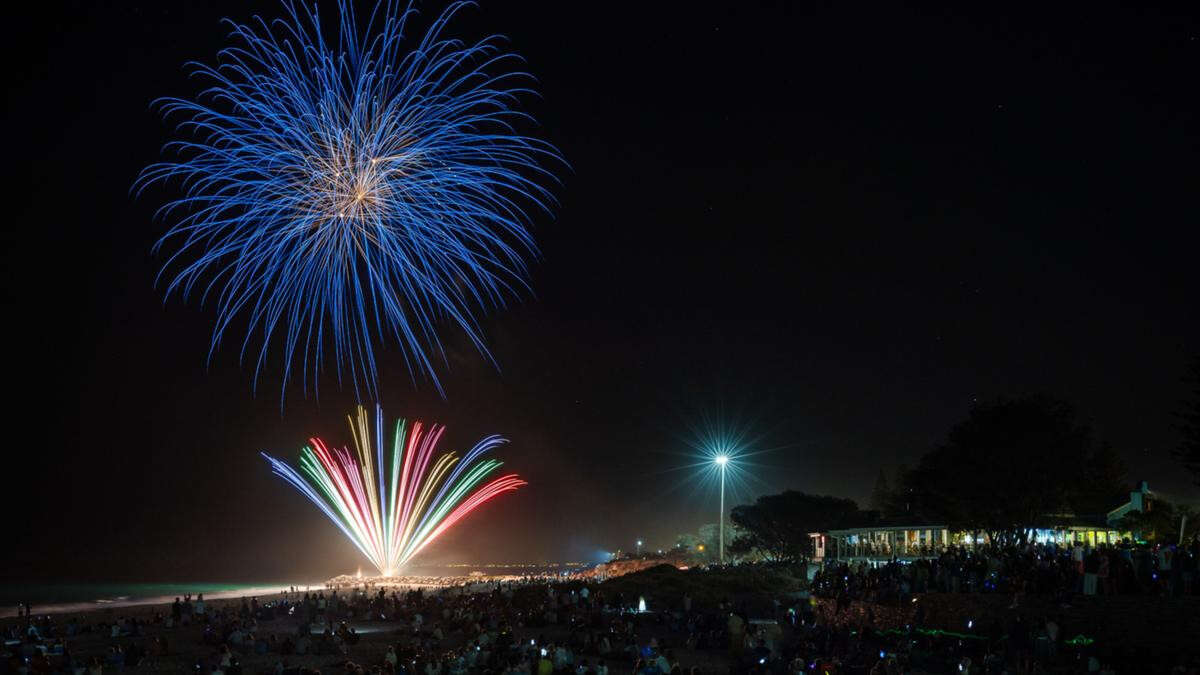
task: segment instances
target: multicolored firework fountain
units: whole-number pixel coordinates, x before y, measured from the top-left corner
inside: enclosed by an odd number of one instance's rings
[[[461,458],[454,452],[443,453],[436,461],[430,462],[445,427],[401,420],[396,421],[389,462],[385,462],[383,412],[377,405],[373,429],[366,409],[359,405],[356,416],[348,416],[356,452],[328,447],[319,437],[301,450],[300,470],[263,452],[274,472],[295,487],[327,515],[385,577],[395,575],[405,563],[467,515],[492,498],[527,484],[515,474],[504,475],[484,484],[486,477],[501,466],[501,461],[480,456],[508,441],[497,435],[486,436]]]
[[[169,280],[166,292],[201,297],[216,306],[210,355],[228,331],[245,329],[240,353],[256,356],[255,383],[272,348],[281,350],[284,386],[297,368],[306,386],[327,370],[374,395],[377,382],[376,345],[397,343],[413,376],[424,375],[440,390],[436,365],[445,359],[439,335],[446,325],[463,332],[482,354],[488,353],[476,319],[527,288],[527,258],[537,250],[528,226],[533,211],[548,211],[555,201],[547,185],[556,181],[547,166],[563,166],[559,152],[549,143],[521,133],[532,121],[517,105],[531,93],[532,77],[517,69],[521,62],[496,35],[473,44],[443,36],[448,21],[469,2],[453,2],[415,40],[409,23],[416,11],[402,0],[385,0],[360,17],[349,0],[335,2],[337,21],[323,23],[314,5],[283,0],[284,18],[242,24],[226,21],[234,44],[219,53],[216,65],[188,64],[205,88],[196,99],[166,98],[157,103],[183,137],[165,146],[172,158],[145,168],[134,189],[165,182],[178,183],[185,194],[166,203],[159,212],[171,225],[158,245],[174,249],[159,276]]]

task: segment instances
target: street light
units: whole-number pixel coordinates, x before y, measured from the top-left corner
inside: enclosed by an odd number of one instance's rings
[[[637,551],[637,555],[641,556],[640,555],[640,551],[643,544],[643,542],[640,538],[636,541]]]
[[[724,505],[725,483],[726,466],[729,460],[728,456],[724,454],[716,455],[714,460],[720,469],[720,479],[721,483],[720,490],[719,527],[719,558],[720,564],[724,565],[724,538],[723,534],[724,524]]]

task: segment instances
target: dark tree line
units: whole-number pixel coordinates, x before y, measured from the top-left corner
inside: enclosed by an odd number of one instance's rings
[[[1196,358],[1183,379],[1189,387],[1190,397],[1184,401],[1176,415],[1182,439],[1180,444],[1172,455],[1190,472],[1196,485],[1200,487],[1200,358]]]
[[[852,500],[790,491],[760,498],[753,504],[736,507],[730,516],[742,532],[730,549],[739,552],[754,550],[776,559],[797,559],[812,555],[809,533],[867,525],[887,519],[916,524],[939,524],[955,530],[985,532],[995,541],[1020,542],[1027,537],[1028,529],[1052,514],[1104,514],[1125,500],[1131,486],[1126,468],[1112,447],[1096,441],[1089,426],[1080,420],[1068,404],[1046,396],[1027,396],[975,405],[965,420],[951,429],[944,442],[927,452],[913,469],[901,466],[891,482],[881,470],[871,495],[870,511],[860,511]]]
[[[953,427],[945,441],[923,456],[917,466],[904,476],[891,504],[893,512],[904,503],[910,516],[956,529],[984,531],[996,541],[1023,541],[1029,528],[1049,514],[1103,514],[1121,502],[1130,486],[1126,468],[1112,447],[1096,441],[1089,427],[1078,418],[1069,404],[1044,396],[1029,396],[975,405],[965,421]]]
[[[1102,516],[1125,500],[1132,485],[1127,469],[1112,445],[1096,440],[1090,428],[1066,402],[1038,394],[1016,398],[1004,398],[973,406],[966,419],[951,429],[945,440],[924,455],[914,468],[901,465],[891,479],[880,469],[867,511],[860,511],[853,500],[790,491],[759,498],[754,504],[735,507],[730,516],[740,532],[729,548],[736,553],[755,551],[774,559],[793,560],[812,555],[810,533],[872,524],[884,519],[920,524],[939,524],[955,530],[986,532],[994,542],[1025,542],[1029,529],[1056,515]],[[1200,486],[1200,362],[1197,358],[1185,376],[1190,393],[1175,415],[1182,442],[1172,453]],[[1148,530],[1170,533],[1171,523],[1189,511],[1173,509],[1164,502],[1158,512],[1131,515],[1130,525],[1141,523]]]
[[[759,497],[754,504],[736,506],[729,517],[740,532],[730,545],[730,553],[742,555],[755,551],[773,560],[797,560],[812,556],[812,541],[808,533],[825,531],[851,525],[859,513],[857,505],[853,500],[827,496],[812,495],[794,491],[786,491],[779,494]]]

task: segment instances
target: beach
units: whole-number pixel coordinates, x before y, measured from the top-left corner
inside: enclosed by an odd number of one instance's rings
[[[460,667],[469,671],[517,669],[529,673],[529,663],[569,648],[573,662],[596,664],[606,659],[613,673],[628,672],[638,644],[609,631],[632,616],[664,639],[682,626],[667,627],[655,613],[627,614],[588,600],[581,581],[548,586],[544,578],[502,581],[473,577],[446,577],[405,588],[366,586],[220,598],[205,597],[205,615],[174,622],[172,603],[139,604],[42,615],[35,610],[34,622],[43,636],[38,647],[30,640],[8,645],[9,652],[18,651],[34,673],[42,662],[47,672],[70,672],[96,662],[105,673],[131,669],[152,672],[288,673],[341,672],[399,672],[402,666],[422,672],[428,663],[442,673]],[[676,653],[686,665],[704,666],[725,661],[724,655],[696,651],[684,644],[686,635],[675,635]],[[9,617],[0,621],[7,638],[27,630],[24,618]],[[612,651],[600,651],[598,635],[611,634]],[[401,662],[389,668],[389,652]],[[10,660],[10,672],[20,666]]]
[[[210,625],[196,617],[186,625],[167,625],[175,597],[114,598],[87,602],[59,603],[33,608],[35,623],[48,621],[55,626],[55,635],[63,635],[73,623],[79,628],[63,638],[64,647],[74,658],[87,661],[95,657],[106,658],[113,644],[145,649],[146,655],[136,669],[166,672],[197,671],[197,662],[205,673],[219,650],[219,645],[206,643],[205,631]],[[413,577],[395,578],[382,585],[348,576],[331,579],[325,583],[281,587],[277,585],[250,586],[204,593],[206,612],[211,618],[238,614],[245,603],[256,601],[261,607],[301,601],[306,594],[353,593],[355,587],[401,592],[417,589],[432,590],[454,586],[467,590],[480,584],[479,577]],[[380,663],[388,645],[395,642],[395,634],[401,627],[398,622],[355,620],[351,618],[345,623],[359,636],[357,644],[347,648],[347,654],[291,655],[286,659],[289,666],[314,670],[343,665],[347,659],[372,663]],[[281,614],[272,618],[256,620],[260,635],[277,638],[297,633],[299,622],[294,615]],[[252,649],[237,652],[236,658],[245,672],[271,671],[284,660],[279,653],[255,654]],[[7,635],[10,630],[25,630],[26,619],[17,617],[17,607],[9,606],[0,615],[0,625]],[[137,622],[137,635],[112,636],[112,624],[132,625]]]
[[[94,657],[105,659],[112,645],[146,645],[147,656],[137,667],[138,671],[163,672],[208,672],[208,667],[196,668],[197,663],[209,660],[219,649],[204,642],[205,625],[197,620],[186,626],[165,627],[163,619],[171,614],[172,601],[154,602],[130,601],[131,605],[115,603],[107,607],[57,611],[52,616],[55,623],[64,627],[73,621],[89,629],[63,639],[67,649],[76,658],[89,662]],[[383,627],[354,623],[362,637],[352,656],[365,660],[380,661],[386,649],[390,632]],[[257,655],[248,650],[237,656],[245,672],[270,671],[280,659],[280,654]],[[209,612],[234,611],[240,607],[243,595],[234,590],[205,597]],[[310,655],[289,657],[289,665],[317,670],[344,663],[345,658]],[[138,621],[140,635],[112,638],[107,626],[123,621]],[[263,629],[270,633],[295,632],[295,623],[281,617],[274,620],[262,622]],[[267,589],[268,593],[244,596],[248,600],[255,597],[263,603],[282,596],[281,589]],[[12,626],[24,626],[24,621],[16,618],[10,612],[0,623],[6,629]],[[156,641],[165,641],[165,651],[152,648]],[[115,667],[106,667],[105,672],[116,671]],[[35,606],[35,615],[42,615]]]
[[[229,588],[220,590],[208,590],[204,588],[220,585],[210,584],[198,586],[201,590],[178,583],[178,593],[160,593],[148,595],[139,595],[127,588],[123,593],[91,593],[94,598],[62,601],[39,602],[36,595],[32,595],[34,613],[38,615],[77,616],[108,610],[120,610],[130,612],[139,607],[169,605],[175,598],[187,593],[194,595],[203,591],[207,600],[218,601],[253,596],[265,597],[281,594],[292,587],[279,584],[243,585],[233,585]],[[10,596],[20,599],[16,602],[10,602],[0,605],[0,619],[9,619],[18,617],[18,603],[27,600],[23,596],[9,592]],[[307,584],[294,587],[302,591],[323,588],[323,584]],[[78,595],[89,595],[78,591]],[[154,586],[169,586],[163,584]]]

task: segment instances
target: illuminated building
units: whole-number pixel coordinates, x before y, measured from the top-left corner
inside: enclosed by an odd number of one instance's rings
[[[912,559],[934,556],[948,545],[970,547],[989,543],[989,536],[983,531],[950,530],[945,524],[887,519],[860,526],[810,534],[814,541],[814,558],[819,561],[829,557],[840,560],[859,560],[878,561],[892,559]],[[1146,482],[1142,481],[1130,494],[1129,500],[1104,514],[1047,514],[1029,526],[1028,535],[1033,542],[1066,545],[1077,543],[1092,546],[1132,541],[1141,534],[1120,527],[1121,521],[1128,513],[1152,510],[1153,498]]]

